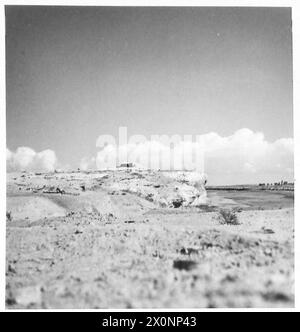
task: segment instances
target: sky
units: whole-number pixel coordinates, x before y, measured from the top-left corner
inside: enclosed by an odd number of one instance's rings
[[[149,138],[152,134],[167,135],[201,135],[214,149],[209,163],[208,175],[212,183],[226,183],[266,181],[274,181],[280,177],[293,179],[292,29],[290,8],[192,8],[80,7],[6,6],[6,95],[7,141],[9,168],[16,169],[27,167],[52,168],[56,166],[76,168],[82,166],[82,161],[97,167],[99,152],[96,143],[98,136],[105,134],[117,136],[120,125],[128,127],[128,135],[141,134]],[[229,172],[224,168],[235,168],[230,162],[239,167],[240,173]],[[240,139],[244,140],[243,149],[237,149],[236,144]],[[213,161],[224,166],[217,170]],[[261,160],[267,153],[269,160]],[[257,145],[247,144],[253,140]]]

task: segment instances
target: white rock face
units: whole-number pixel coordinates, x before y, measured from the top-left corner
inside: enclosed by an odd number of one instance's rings
[[[205,174],[197,172],[188,172],[181,171],[177,172],[164,172],[165,176],[179,182],[180,184],[178,187],[178,194],[184,199],[183,206],[198,206],[207,204],[207,195],[205,185],[207,181],[207,177]]]
[[[187,182],[194,185],[199,184],[205,184],[205,183],[207,180],[207,175],[199,172],[185,171],[174,171],[172,172],[164,172],[164,174],[165,176],[173,179],[180,182]]]

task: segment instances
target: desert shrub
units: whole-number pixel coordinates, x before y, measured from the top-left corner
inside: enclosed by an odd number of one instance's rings
[[[220,224],[233,225],[240,225],[236,211],[229,209],[222,209],[219,211],[218,218]]]

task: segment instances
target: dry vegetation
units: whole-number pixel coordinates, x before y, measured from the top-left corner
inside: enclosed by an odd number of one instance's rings
[[[220,224],[233,225],[240,225],[240,223],[238,219],[237,213],[235,210],[231,209],[220,209],[218,217],[219,219]]]

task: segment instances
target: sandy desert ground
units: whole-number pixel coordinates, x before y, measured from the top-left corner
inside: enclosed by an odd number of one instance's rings
[[[37,173],[9,173],[7,179],[6,308],[147,308],[254,307],[294,307],[294,224],[293,193],[256,191],[244,192],[208,191],[207,204],[203,204],[203,192],[192,180],[160,172],[119,170],[115,171],[87,173],[82,172],[41,174]],[[238,217],[239,225],[222,224],[219,214],[220,208],[235,209]]]

